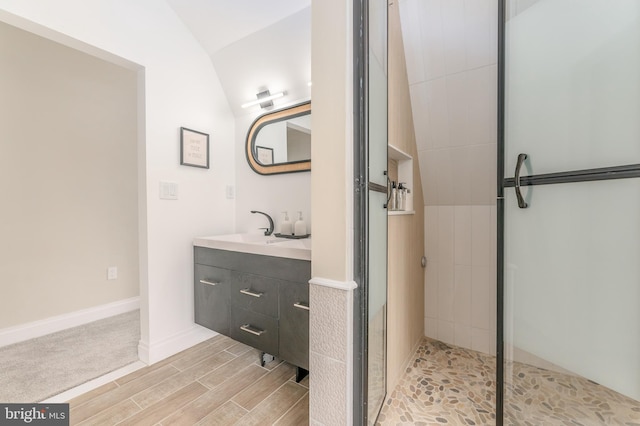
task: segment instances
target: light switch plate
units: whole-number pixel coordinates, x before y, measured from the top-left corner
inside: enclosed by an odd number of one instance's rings
[[[178,184],[174,182],[166,182],[160,181],[160,189],[159,193],[160,199],[171,200],[178,200]]]

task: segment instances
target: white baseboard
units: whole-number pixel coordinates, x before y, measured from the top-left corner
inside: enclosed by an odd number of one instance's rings
[[[145,342],[141,340],[138,346],[138,351],[139,359],[148,365],[155,363],[204,341],[218,335],[218,333],[198,325],[194,324],[192,328],[152,343]]]
[[[57,316],[20,325],[7,328],[0,330],[0,347],[1,347],[42,336],[102,319],[139,309],[140,305],[140,297],[131,298]]]

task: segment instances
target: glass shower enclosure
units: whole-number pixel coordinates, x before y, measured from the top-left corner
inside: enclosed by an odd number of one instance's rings
[[[501,21],[500,127],[503,131],[499,142],[498,215],[503,227],[499,234],[498,295],[498,424],[638,424],[640,413],[640,0],[501,0],[500,5]]]
[[[354,2],[355,56],[354,70],[355,102],[355,195],[354,205],[355,215],[355,277],[358,287],[355,293],[354,321],[356,325],[355,348],[355,377],[354,424],[374,425],[386,396],[387,278],[387,204],[388,200],[387,155],[388,146],[387,121],[387,0],[363,0]]]

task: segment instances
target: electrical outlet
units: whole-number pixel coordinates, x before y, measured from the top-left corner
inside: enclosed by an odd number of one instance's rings
[[[226,198],[229,199],[235,199],[235,187],[231,185],[227,185],[226,188]]]
[[[118,271],[116,266],[112,266],[107,268],[107,279],[110,280],[116,280],[118,276]]]

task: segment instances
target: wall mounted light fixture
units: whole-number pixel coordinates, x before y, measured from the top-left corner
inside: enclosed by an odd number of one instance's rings
[[[271,94],[269,90],[265,90],[260,92],[256,95],[258,99],[245,103],[240,106],[243,108],[247,108],[259,104],[261,108],[267,108],[273,106],[273,100],[284,96],[286,92],[280,92]]]

